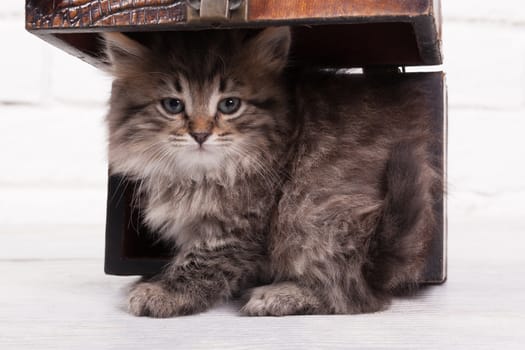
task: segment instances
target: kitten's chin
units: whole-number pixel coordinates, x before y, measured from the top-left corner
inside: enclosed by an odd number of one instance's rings
[[[187,147],[177,152],[171,152],[168,157],[160,158],[144,156],[139,153],[114,152],[110,152],[110,161],[112,173],[117,174],[121,174],[130,178],[155,180],[161,178],[175,180],[192,179],[190,180],[200,181],[204,179],[215,179],[230,182],[234,180],[236,171],[235,163],[230,160],[223,151],[209,147],[196,147]]]
[[[221,169],[224,161],[224,154],[208,147],[200,147],[196,146],[186,150],[177,155],[177,167],[180,173],[192,178],[200,178],[204,176],[213,174]]]

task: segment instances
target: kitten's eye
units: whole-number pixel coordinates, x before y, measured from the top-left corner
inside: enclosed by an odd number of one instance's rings
[[[238,111],[241,105],[241,100],[238,98],[233,97],[229,97],[221,100],[218,105],[218,109],[221,113],[226,114],[232,114]]]
[[[183,112],[184,110],[184,104],[180,99],[172,98],[166,98],[161,100],[161,104],[163,108],[167,113],[172,114],[178,114]]]

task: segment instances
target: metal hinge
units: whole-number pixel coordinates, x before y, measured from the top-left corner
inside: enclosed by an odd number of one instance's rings
[[[187,4],[187,22],[211,22],[215,23],[228,22],[242,22],[247,20],[247,6],[248,0],[186,0]]]

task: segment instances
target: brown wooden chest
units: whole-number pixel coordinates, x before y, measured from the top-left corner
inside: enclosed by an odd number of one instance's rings
[[[423,84],[427,87],[425,99],[429,118],[443,143],[435,149],[437,167],[443,169],[444,183],[446,183],[446,89],[443,72],[439,69],[418,69],[419,73],[406,73],[407,66],[434,66],[442,64],[440,0],[194,0],[26,0],[26,27],[30,32],[93,65],[102,68],[106,63],[97,33],[105,31],[137,32],[141,31],[190,30],[209,28],[256,27],[279,25],[290,25],[293,29],[293,56],[296,62],[326,68],[362,68],[366,79],[386,79],[414,84]],[[159,271],[167,261],[169,254],[168,249],[148,234],[136,210],[131,205],[132,185],[126,185],[126,180],[113,176],[108,181],[105,271],[109,274],[124,275],[148,275]],[[446,199],[442,195],[437,201],[435,209],[441,222],[435,233],[425,276],[426,283],[443,283],[446,278]]]

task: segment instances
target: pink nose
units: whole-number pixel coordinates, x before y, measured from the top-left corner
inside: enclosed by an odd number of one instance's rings
[[[198,142],[201,146],[211,134],[212,133],[204,132],[199,132],[195,133],[191,132],[192,133],[188,133]]]

